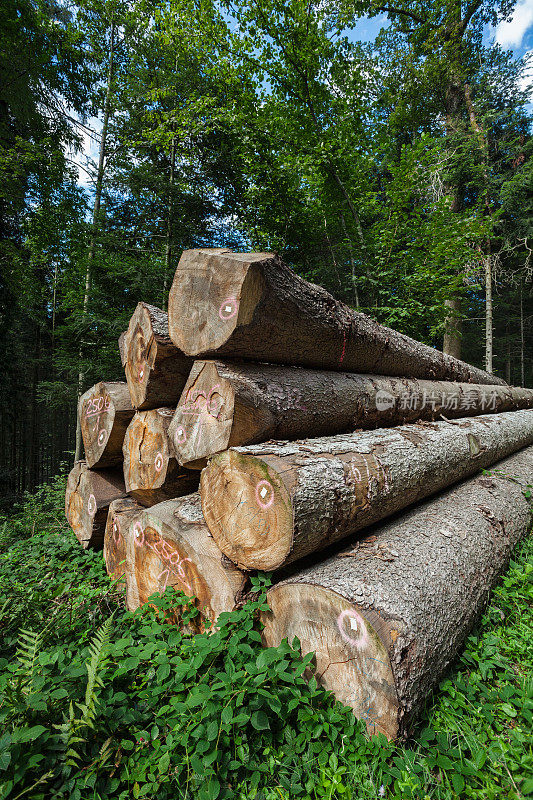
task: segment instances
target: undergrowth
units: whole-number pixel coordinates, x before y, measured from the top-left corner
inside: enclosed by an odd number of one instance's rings
[[[223,615],[217,632],[191,636],[164,622],[164,610],[181,602],[185,617],[197,614],[184,596],[171,589],[153,599],[160,612],[146,607],[132,614],[124,610],[122,596],[104,572],[101,554],[81,550],[63,520],[64,480],[59,478],[51,487],[40,489],[12,519],[0,521],[0,800],[116,799],[267,800],[364,800],[368,798],[478,798],[489,799],[533,797],[533,701],[531,604],[533,597],[533,546],[530,538],[517,551],[478,628],[468,639],[462,655],[429,702],[414,739],[404,746],[391,744],[382,736],[368,738],[352,713],[303,674],[309,660],[288,644],[266,650],[261,647],[256,613],[264,606],[268,576],[256,578],[257,599],[238,611]]]

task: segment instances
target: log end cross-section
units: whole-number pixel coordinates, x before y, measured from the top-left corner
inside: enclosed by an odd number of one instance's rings
[[[397,736],[398,701],[387,647],[383,644],[391,637],[391,630],[377,614],[352,603],[337,592],[309,583],[281,585],[269,594],[270,611],[262,615],[265,626],[263,637],[267,645],[278,645],[285,637],[291,644],[295,636],[299,639],[302,653],[315,652],[315,673],[322,686],[333,691],[342,704],[352,708],[357,717],[364,720],[369,734],[383,733],[389,740]]]
[[[123,343],[125,373],[133,404],[138,409],[147,409],[165,405],[176,404],[181,394],[192,363],[169,339],[167,314],[158,308],[140,301],[131,318]]]
[[[84,461],[78,461],[68,476],[65,503],[65,512],[67,520],[80,544],[85,548],[102,549],[109,505],[115,500],[126,496],[123,478],[121,470],[90,470]]]
[[[268,456],[261,459],[232,450],[216,455],[210,462],[209,468],[202,473],[200,488],[204,516],[208,526],[221,550],[236,564],[245,569],[274,569],[284,562],[291,548],[293,536],[293,518],[291,500],[285,484],[290,479],[287,474],[281,475],[279,470],[269,468]],[[209,491],[205,488],[208,480]]]
[[[168,315],[170,336],[175,345],[188,355],[214,351],[223,346],[237,328],[249,323],[263,294],[265,287],[260,270],[254,269],[254,265],[275,259],[275,255],[268,253],[234,253],[222,250],[189,250],[184,252],[179,262],[169,296]],[[189,303],[189,298],[194,298],[194,303]]]
[[[127,384],[123,382],[100,382],[91,388],[80,397],[78,411],[87,464],[88,466],[101,468],[117,465],[122,461],[122,447],[126,429],[133,416],[134,412]]]
[[[181,467],[174,456],[168,434],[168,428],[175,409],[161,408],[136,413],[126,432],[124,443],[124,476],[127,491],[142,505],[149,506],[176,497],[185,495],[197,489],[199,480],[197,472]]]

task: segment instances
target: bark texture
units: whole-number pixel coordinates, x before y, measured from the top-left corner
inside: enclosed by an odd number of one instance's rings
[[[81,396],[78,406],[78,411],[87,464],[91,468],[96,467],[100,468],[114,466],[122,462],[122,448],[126,430],[135,412],[133,408],[127,384],[123,382],[100,382],[91,388]]]
[[[137,306],[124,335],[123,347],[126,378],[134,406],[138,409],[149,409],[167,405],[176,405],[181,394],[193,362],[188,358],[174,345],[169,337],[167,314],[160,309],[141,301]]]
[[[199,495],[195,494],[158,504],[143,512],[134,524],[133,566],[135,581],[138,588],[140,605],[145,603],[151,595],[157,592],[163,593],[167,586],[173,586],[191,597],[195,597],[200,614],[194,623],[196,629],[204,629],[206,619],[214,623],[221,612],[233,610],[237,602],[242,598],[247,582],[247,576],[223,555],[212,538],[203,518]]]
[[[181,257],[169,295],[169,333],[173,342],[187,355],[226,357],[306,366],[323,369],[489,384],[504,384],[502,380],[384,326],[335,299],[325,290],[300,278],[275,255],[268,253],[215,253],[189,249]]]
[[[526,500],[525,491],[533,476],[533,450],[531,446],[497,465],[497,472],[470,480],[378,529],[350,549],[296,574],[269,590],[268,599],[271,611],[263,614],[265,645],[276,646],[284,639],[300,638],[303,653],[316,652],[316,677],[344,704],[352,707],[357,716],[366,720],[368,733],[384,733],[389,739],[409,735],[427,697],[459,650],[485,604],[490,590],[507,567],[513,546],[527,533],[531,518],[531,501]]]
[[[103,545],[108,511],[110,503],[126,496],[122,470],[90,470],[85,461],[77,461],[68,477],[66,493],[65,510],[67,520],[79,542],[84,548],[101,549]]]
[[[209,457],[230,447],[257,443],[272,439],[293,439],[324,436],[366,428],[393,426],[420,419],[457,418],[533,407],[533,390],[507,387],[366,375],[271,365],[200,360],[195,362],[170,426],[169,433],[178,461],[189,468],[203,468]]]
[[[103,553],[107,572],[110,577],[117,581],[117,586],[125,589],[126,597],[126,606],[131,612],[139,607],[139,600],[132,555],[134,555],[132,526],[143,508],[131,498],[126,498],[113,501],[110,505],[106,524]]]
[[[428,496],[533,443],[533,410],[521,410],[450,422],[430,422],[288,443],[273,442],[228,450],[213,457],[202,474],[200,491],[205,519],[217,544],[230,559],[244,569],[273,570],[323,548]]]
[[[123,448],[124,460],[124,477],[127,493],[144,506],[149,506],[196,491],[199,483],[198,473],[181,467],[174,456],[168,434],[168,428],[174,413],[173,408],[160,408],[136,413],[126,432]]]

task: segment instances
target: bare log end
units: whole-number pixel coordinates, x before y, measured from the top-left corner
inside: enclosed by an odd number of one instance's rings
[[[137,408],[142,407],[146,400],[147,389],[149,385],[150,372],[153,368],[157,355],[157,342],[154,335],[150,313],[145,303],[139,302],[130,320],[128,328],[124,336],[124,363],[126,378],[133,404]]]
[[[375,612],[353,604],[336,592],[312,584],[288,582],[276,585],[268,592],[268,601],[271,611],[261,613],[264,626],[263,639],[266,646],[277,646],[285,637],[291,645],[295,636],[299,638],[302,655],[313,651],[316,655],[314,672],[319,683],[332,692],[340,702],[353,709],[355,715],[366,722],[367,732],[371,735],[383,734],[390,740],[396,739],[400,732],[400,713],[393,673],[388,654],[388,640],[399,633],[387,625]]]
[[[289,495],[281,477],[265,457],[261,459],[232,450],[228,450],[213,457],[202,473],[200,487],[204,517],[215,542],[225,555],[242,569],[274,570],[285,562],[292,545],[293,535],[293,512]]]
[[[216,453],[225,450],[229,445],[232,431],[235,394],[230,382],[220,376],[215,362],[207,361],[199,361],[194,364],[168,431],[178,462],[187,468],[199,469],[205,467],[207,458]]]
[[[89,470],[85,461],[78,461],[68,476],[65,503],[65,512],[67,520],[76,537],[84,549],[90,548],[101,549],[103,545],[109,505],[113,501],[126,495],[121,473],[113,470],[97,471]]]
[[[229,251],[189,250],[183,253],[177,268],[169,296],[168,315],[170,336],[175,345],[188,355],[193,356],[214,351],[223,346],[238,327],[249,323],[262,296],[265,286],[259,265],[263,261],[275,258],[271,253],[233,253]]]

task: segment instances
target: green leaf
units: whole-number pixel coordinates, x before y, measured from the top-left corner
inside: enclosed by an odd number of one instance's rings
[[[259,710],[253,713],[251,719],[251,723],[253,727],[257,730],[265,730],[270,728],[270,726],[268,718],[264,711]]]

